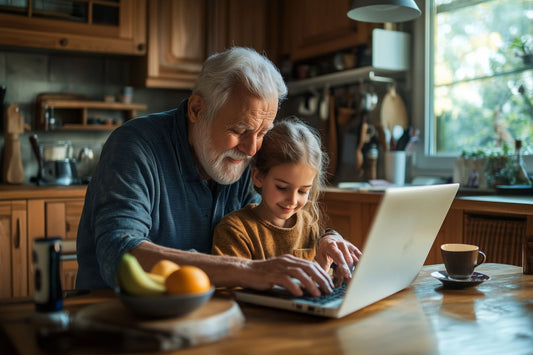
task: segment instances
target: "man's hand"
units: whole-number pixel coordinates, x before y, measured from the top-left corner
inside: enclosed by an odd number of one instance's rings
[[[329,270],[334,262],[336,266],[333,275],[334,277],[336,287],[345,280],[351,280],[352,271],[362,254],[360,250],[351,243],[347,241],[339,234],[335,230],[328,229],[318,242],[318,246],[317,253],[315,258],[319,265],[325,270]]]
[[[333,283],[330,277],[317,263],[309,261],[287,254],[282,256],[265,260],[251,260],[247,263],[246,268],[248,272],[242,275],[241,282],[243,286],[261,290],[269,289],[276,285],[284,287],[295,296],[300,296],[304,294],[302,288],[314,296],[319,296],[321,292],[328,293],[332,292]],[[298,280],[300,284],[294,281],[294,279]]]

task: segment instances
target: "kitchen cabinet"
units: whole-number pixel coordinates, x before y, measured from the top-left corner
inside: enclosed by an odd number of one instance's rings
[[[219,0],[215,1],[199,0],[151,0],[148,4],[148,47],[146,60],[139,60],[135,68],[136,73],[143,73],[144,82],[140,83],[148,87],[182,89],[191,89],[199,73],[206,58],[211,54],[228,48],[233,45],[248,46],[267,53],[275,31],[268,27],[269,5],[269,0]]]
[[[509,198],[498,196],[467,197],[459,196],[453,202],[426,260],[424,264],[433,264],[442,263],[442,258],[440,252],[440,245],[447,243],[464,243],[477,245],[486,253],[488,262],[522,265],[522,251],[523,245],[528,238],[533,238],[533,202],[525,198]],[[331,188],[324,193],[323,203],[327,226],[335,229],[358,247],[362,248],[368,234],[376,212],[382,197],[382,193],[376,192],[357,192]]]
[[[63,290],[75,289],[75,278],[77,270],[77,264],[74,257],[76,250],[76,237],[84,202],[84,199],[78,198],[48,198],[46,199],[33,199],[28,201],[28,215],[31,216],[31,225],[29,228],[28,237],[32,244],[36,238],[49,237],[60,237],[62,240],[62,252],[63,260],[61,264],[61,277]],[[31,295],[33,293],[33,284],[30,288]]]
[[[146,53],[146,0],[120,0],[116,1],[108,0],[75,0],[71,1],[36,1],[0,2],[0,44],[27,47],[77,51],[135,55],[142,55]]]
[[[27,297],[29,293],[28,265],[31,259],[28,245],[27,232],[27,220],[26,201],[18,201],[0,201],[0,268],[1,272],[0,279],[0,299],[6,299],[23,297]]]
[[[145,87],[190,89],[199,73],[207,54],[206,41],[207,11],[207,0],[150,0],[148,6],[148,49],[146,61],[141,60],[137,72],[145,71]]]
[[[323,200],[326,226],[334,229],[359,248],[363,246],[370,229],[373,218],[376,212],[382,196],[381,194],[377,194],[357,195],[357,198],[349,199],[337,198],[341,196],[332,192],[327,192],[324,197],[324,202]]]
[[[279,34],[280,12],[279,2],[270,0],[257,0],[253,1],[245,0],[217,0],[212,2],[209,10],[208,39],[208,54],[222,51],[236,45],[240,46],[253,48],[260,53],[265,53],[273,62],[277,57],[277,47],[281,38],[277,38]]]
[[[76,235],[83,207],[86,186],[48,187],[0,185],[0,269],[2,273],[0,277],[0,299],[32,298],[34,290],[32,254],[34,239],[54,236],[62,238],[62,247],[61,276],[63,290],[74,289],[77,270],[76,254]]]
[[[292,0],[284,2],[283,31],[285,37],[284,52],[289,54],[289,58],[293,61],[299,61],[366,44],[370,47],[372,30],[382,25],[354,21],[348,18],[346,14],[350,8],[352,0]]]

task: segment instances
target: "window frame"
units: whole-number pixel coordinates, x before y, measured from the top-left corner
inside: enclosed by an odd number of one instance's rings
[[[432,132],[434,120],[432,93],[433,80],[430,68],[434,54],[432,45],[431,30],[434,24],[433,11],[433,0],[415,0],[422,12],[420,17],[413,21],[412,27],[413,51],[413,59],[411,75],[412,85],[412,122],[414,126],[420,128],[421,134],[419,145],[417,146],[415,158],[413,165],[413,176],[422,175],[440,176],[449,177],[453,176],[453,163],[457,156],[431,156],[431,142],[429,138]],[[524,161],[529,175],[533,174],[533,155],[524,156]]]

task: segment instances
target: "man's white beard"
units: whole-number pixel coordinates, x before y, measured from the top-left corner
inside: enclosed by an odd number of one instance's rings
[[[197,128],[196,144],[195,149],[199,162],[206,173],[217,183],[225,185],[234,183],[240,178],[251,160],[251,156],[242,153],[235,149],[225,151],[220,154],[214,150],[212,140],[209,134],[209,124],[201,122]],[[234,160],[243,160],[238,164],[232,163],[225,159],[229,157]],[[203,142],[200,142],[200,137],[203,137]]]

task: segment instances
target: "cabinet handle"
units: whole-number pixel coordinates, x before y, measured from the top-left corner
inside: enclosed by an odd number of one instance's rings
[[[66,38],[61,38],[59,41],[60,46],[63,46],[64,47],[68,45],[69,44],[69,40]]]
[[[140,53],[141,52],[145,51],[146,47],[147,46],[143,43],[141,43],[137,45],[137,49]]]
[[[20,247],[20,233],[21,235],[20,228],[20,220],[21,219],[17,218],[16,228],[16,232],[14,240],[14,247],[17,249],[21,248]]]

